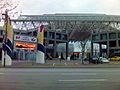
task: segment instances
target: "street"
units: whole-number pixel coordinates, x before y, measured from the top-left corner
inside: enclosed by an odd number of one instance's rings
[[[120,68],[0,68],[0,90],[120,90]]]

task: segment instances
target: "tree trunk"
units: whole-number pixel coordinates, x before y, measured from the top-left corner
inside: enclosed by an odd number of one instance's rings
[[[82,61],[81,59],[82,64],[84,64],[84,60],[85,48],[86,42],[81,42],[82,52]]]

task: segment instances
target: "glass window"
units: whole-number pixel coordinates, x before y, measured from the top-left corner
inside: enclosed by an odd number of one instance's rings
[[[46,30],[44,34],[45,38],[47,38],[47,34]]]
[[[37,36],[37,31],[33,31],[33,36],[37,37],[35,36]]]
[[[116,39],[116,33],[109,33],[109,39]]]
[[[61,39],[61,34],[57,33],[56,35],[56,39]]]
[[[16,33],[16,35],[20,33],[18,32],[14,32],[15,35]]]
[[[100,37],[101,40],[106,40],[107,38],[107,34],[101,34]]]
[[[32,36],[33,36],[32,33],[33,32],[27,32],[27,35]]]
[[[99,40],[99,36],[97,35],[92,35],[92,40]]]
[[[0,42],[3,42],[3,38],[0,38]]]
[[[116,46],[116,41],[109,41],[109,47],[116,47],[117,45]]]
[[[118,38],[120,38],[120,33],[118,33]]]
[[[54,39],[54,32],[49,32],[49,37],[50,39]]]
[[[119,48],[120,46],[120,39],[118,42]]]
[[[61,36],[62,40],[67,40],[67,35],[63,35]]]
[[[3,31],[0,31],[1,32],[0,35],[3,35]]]

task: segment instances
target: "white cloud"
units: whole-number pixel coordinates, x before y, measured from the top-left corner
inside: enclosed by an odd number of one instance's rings
[[[77,13],[84,13],[82,12],[93,13],[91,12],[95,13],[99,13],[114,14],[120,14],[120,0],[28,0],[30,1],[26,0],[21,0],[21,2],[18,8],[19,11],[20,9],[23,13],[24,14],[38,14],[53,13],[74,13],[72,12]]]
[[[102,1],[98,3],[100,4],[96,7],[98,7],[97,11],[99,11],[110,14],[120,14],[120,9],[119,4],[120,6],[120,0],[104,0],[104,2],[102,2]]]

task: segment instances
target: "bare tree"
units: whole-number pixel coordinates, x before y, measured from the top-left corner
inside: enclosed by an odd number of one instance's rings
[[[0,0],[0,14],[1,14],[5,12],[5,10],[10,11],[14,10],[14,9],[18,6],[19,2],[18,0]]]
[[[84,63],[83,60],[85,52],[85,46],[88,40],[90,40],[90,37],[93,32],[98,32],[96,33],[103,31],[101,32],[105,31],[116,30],[118,30],[114,28],[108,23],[96,23],[82,22],[84,23],[80,23],[70,32],[69,39],[71,41],[76,41],[74,42],[79,41],[80,41],[80,45],[82,49],[82,63]]]
[[[84,58],[85,51],[85,47],[87,42],[90,38],[91,34],[91,30],[89,29],[91,29],[91,25],[87,24],[84,24],[84,23],[80,25],[82,27],[79,27],[72,31],[69,38],[71,41],[80,41],[80,44],[82,48],[82,64],[84,64],[83,60]]]

